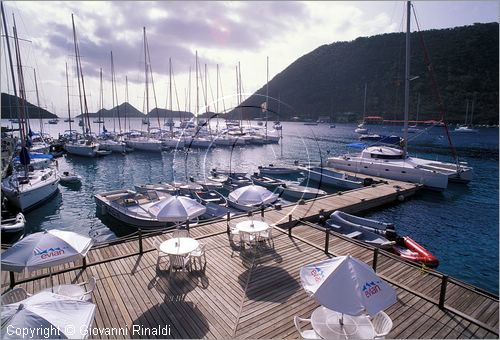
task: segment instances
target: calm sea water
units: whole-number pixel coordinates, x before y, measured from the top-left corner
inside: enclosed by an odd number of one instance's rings
[[[295,160],[308,161],[318,161],[332,155],[339,155],[348,151],[347,144],[357,141],[358,135],[354,133],[355,124],[337,124],[335,129],[326,125],[306,126],[301,123],[284,123],[283,124],[283,142],[279,145],[237,147],[233,150],[221,148],[205,150],[191,150],[187,153],[183,150],[158,153],[133,152],[125,156],[116,154],[96,159],[90,159],[73,156],[59,158],[59,171],[73,171],[84,177],[81,186],[75,187],[60,186],[60,193],[48,203],[26,215],[28,232],[55,228],[75,231],[93,236],[99,241],[114,238],[134,231],[111,219],[97,215],[93,195],[98,192],[124,188],[133,189],[133,185],[160,181],[185,180],[188,175],[201,178],[213,167],[254,172],[262,164],[286,164]],[[475,179],[467,185],[451,184],[444,193],[423,190],[412,198],[402,203],[367,212],[365,216],[395,223],[400,234],[409,235],[427,248],[440,259],[439,270],[464,281],[498,294],[499,260],[499,161],[498,157],[499,145],[498,128],[479,129],[479,134],[452,134],[453,142],[461,159],[474,167]],[[451,154],[443,128],[435,127],[421,133],[410,135],[409,150],[411,155],[451,162]],[[369,128],[372,133],[403,135],[400,126],[375,126]],[[56,125],[43,124],[45,131],[55,137],[68,128],[68,124],[61,121]],[[145,129],[139,119],[131,121],[132,128]],[[113,122],[109,120],[105,123],[109,131],[113,129]],[[10,126],[10,122],[2,120],[2,126]],[[31,125],[38,131],[38,121]]]

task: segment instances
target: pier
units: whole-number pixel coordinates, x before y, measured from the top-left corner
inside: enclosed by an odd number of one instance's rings
[[[170,274],[166,267],[169,260],[161,259],[158,263],[153,241],[170,239],[171,230],[146,235],[139,231],[136,235],[94,246],[83,263],[71,263],[51,268],[54,284],[83,282],[93,276],[98,279],[92,300],[97,306],[94,327],[101,329],[127,329],[127,334],[92,334],[91,338],[155,337],[151,334],[140,333],[160,327],[170,331],[169,335],[158,334],[158,338],[299,338],[293,323],[294,315],[308,318],[318,305],[313,299],[307,296],[300,283],[299,270],[303,265],[335,256],[351,254],[374,268],[379,275],[397,290],[397,302],[385,311],[395,323],[387,338],[498,338],[498,297],[436,271],[401,259],[394,255],[325,229],[312,223],[336,210],[355,213],[403,200],[411,196],[420,189],[420,185],[388,180],[377,184],[308,201],[258,212],[266,222],[276,225],[273,232],[274,246],[261,246],[255,251],[242,251],[228,239],[228,224],[249,218],[243,216],[224,221],[202,223],[190,228],[190,235],[206,245],[206,266],[202,268],[194,266],[191,272]],[[31,293],[50,287],[49,270],[41,270],[30,274],[26,272],[11,274],[2,271],[2,293],[11,286],[22,287]]]

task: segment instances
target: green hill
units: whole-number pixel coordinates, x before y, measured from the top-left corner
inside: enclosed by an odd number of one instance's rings
[[[270,100],[269,111],[280,111],[282,121],[296,117],[315,120],[320,116],[333,116],[333,121],[355,121],[362,120],[364,89],[367,83],[367,115],[377,115],[389,119],[403,119],[405,50],[405,33],[392,33],[368,37],[361,37],[349,42],[339,42],[321,46],[298,59],[269,82],[269,95],[275,99]],[[445,120],[449,122],[464,122],[467,101],[474,97],[474,123],[498,124],[499,48],[499,37],[498,22],[445,29],[411,33],[411,75],[420,77],[411,83],[410,119],[414,117],[416,111],[418,92],[420,96],[419,120],[441,119],[436,92],[440,92],[446,111]],[[244,117],[261,117],[260,105],[265,101],[266,85],[242,103]],[[427,48],[438,87],[434,86],[424,59],[422,40]],[[282,100],[278,110],[277,98]],[[239,113],[232,112],[233,117],[239,117]]]
[[[1,115],[2,119],[18,118],[18,101],[16,97],[12,95],[5,93],[1,93]],[[53,114],[48,111],[30,103],[26,101],[27,112],[30,119],[47,118],[57,118],[57,115]]]

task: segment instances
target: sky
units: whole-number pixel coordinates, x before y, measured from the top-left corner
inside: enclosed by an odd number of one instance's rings
[[[4,1],[9,36],[13,35],[13,16],[16,23],[20,46],[27,100],[37,105],[34,77],[35,69],[41,106],[64,118],[68,113],[68,87],[71,115],[80,114],[71,14],[74,15],[76,33],[83,71],[89,112],[95,112],[101,107],[100,72],[102,68],[102,106],[108,109],[126,100],[126,76],[128,80],[128,101],[140,111],[145,112],[145,95],[144,26],[149,53],[148,64],[152,72],[154,92],[149,75],[149,108],[170,108],[169,94],[172,83],[172,110],[204,111],[205,99],[212,110],[228,110],[237,105],[237,78],[236,66],[240,65],[242,93],[245,98],[266,84],[268,63],[270,80],[297,59],[322,45],[385,33],[404,31],[405,2],[399,1],[248,1],[139,1],[70,1]],[[420,30],[436,29],[499,21],[499,1],[413,1]],[[13,94],[4,38],[1,40],[1,91]],[[112,96],[111,72],[111,51],[112,51],[117,94]],[[69,68],[69,87],[66,86],[65,63]],[[172,65],[173,81],[169,81],[169,57]],[[196,52],[198,56],[199,75],[196,81]],[[217,106],[213,103],[223,95],[226,99]],[[217,78],[217,64],[220,72]],[[204,95],[206,87],[209,96]]]

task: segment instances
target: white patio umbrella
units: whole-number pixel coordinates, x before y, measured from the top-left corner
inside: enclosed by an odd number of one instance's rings
[[[237,189],[233,191],[229,194],[228,199],[239,204],[244,205],[255,205],[266,204],[271,203],[277,200],[279,196],[275,194],[268,190],[264,187],[256,185],[249,185]]]
[[[171,196],[157,202],[148,208],[148,212],[154,217],[163,222],[183,222],[199,216],[206,212],[206,207],[195,200],[184,196]]]
[[[83,259],[93,244],[93,240],[89,237],[74,232],[58,230],[52,230],[40,232],[31,234],[17,242],[13,246],[2,253],[1,260],[1,270],[20,272],[25,269],[32,271],[47,268],[57,265],[78,260]]]
[[[75,299],[45,291],[43,291],[19,302],[2,306],[1,319],[1,338],[36,338],[40,339],[57,338],[68,338],[78,339],[87,338],[85,331],[90,329],[94,318],[96,306],[92,303]],[[18,333],[23,331],[27,333]]]
[[[302,284],[305,290],[315,298],[318,303],[329,309],[337,311],[341,313],[356,316],[365,312],[372,316],[396,302],[396,294],[395,290],[375,274],[373,269],[361,261],[349,255],[347,256],[341,256],[304,266],[300,270],[300,275]]]

